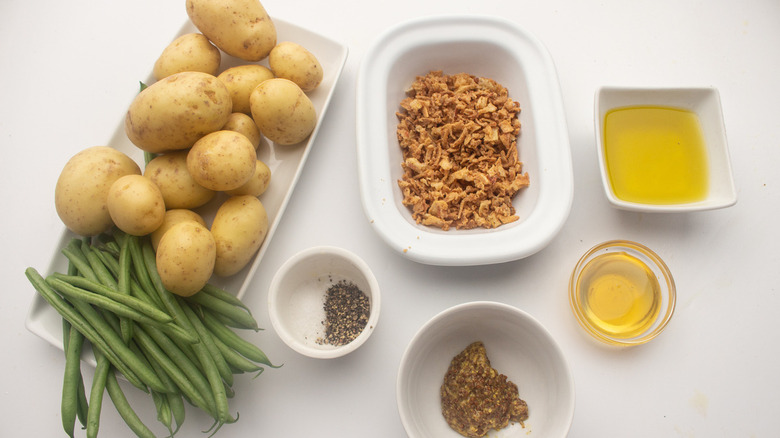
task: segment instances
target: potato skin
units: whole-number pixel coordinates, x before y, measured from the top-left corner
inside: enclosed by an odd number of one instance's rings
[[[170,43],[163,51],[155,63],[153,69],[153,75],[158,81],[173,74],[188,71],[202,72],[216,76],[219,72],[221,53],[205,36],[199,33],[189,33],[180,36]]]
[[[224,191],[229,195],[245,195],[260,196],[265,192],[270,184],[271,178],[271,169],[262,161],[257,159],[254,175],[244,185],[232,190]]]
[[[315,128],[317,121],[316,111],[311,101],[298,85],[287,79],[275,78],[264,81],[257,86],[250,97],[253,118],[262,134],[271,141],[281,145],[297,144],[307,138]]]
[[[243,60],[254,62],[264,59],[276,44],[277,35],[275,26],[262,5],[258,0],[186,0],[186,7],[187,14],[194,25],[219,48],[228,54]]]
[[[296,83],[305,93],[314,90],[321,82],[323,78],[323,70],[321,64],[318,60],[315,55],[299,44],[288,41],[278,43],[269,54],[269,65],[273,73],[277,77],[287,79]]]
[[[211,278],[216,258],[216,247],[214,238],[206,227],[194,221],[184,221],[173,226],[163,235],[159,243],[156,254],[157,269],[163,284],[168,290],[175,294],[186,297],[194,294],[201,290]]]
[[[231,190],[239,187],[246,183],[254,173],[257,154],[249,139],[244,135],[234,131],[221,130],[207,135],[195,143],[188,153],[187,158],[187,168],[189,173],[196,182],[202,186],[212,190],[219,191]]]
[[[145,166],[144,175],[153,181],[159,188],[163,196],[167,209],[191,209],[199,207],[209,202],[216,195],[215,191],[203,187],[194,180],[187,169],[187,150],[175,151],[156,156]]]
[[[165,212],[165,206],[163,196],[159,189],[150,179],[140,175],[126,175],[116,180],[109,189],[107,200],[108,211],[115,225],[124,232],[137,236],[143,236],[151,233],[162,224]]]
[[[150,238],[153,247],[156,251],[163,235],[176,224],[187,221],[193,221],[205,226],[207,225],[205,221],[201,215],[189,209],[170,209],[165,212],[163,222],[156,230],[151,233]]]
[[[211,226],[211,231],[216,243],[217,251],[214,274],[218,276],[229,276],[235,274],[245,267],[260,248],[268,232],[268,218],[266,210],[262,203],[257,197],[248,195],[230,197],[219,207]]]
[[[233,105],[233,112],[240,112],[251,116],[251,110],[249,100],[251,93],[257,85],[266,80],[274,77],[273,72],[268,68],[264,66],[256,64],[246,64],[228,68],[217,76],[223,83],[229,91]]]
[[[189,148],[199,139],[205,135],[220,129],[226,122],[232,111],[232,102],[227,89],[215,76],[200,72],[180,72],[167,77],[149,86],[138,94],[129,107],[125,120],[125,131],[129,139],[142,150],[154,153],[158,153]]]
[[[262,135],[252,117],[246,114],[238,112],[234,112],[223,127],[222,130],[228,130],[238,132],[247,137],[257,151],[262,140]]]
[[[107,207],[108,192],[112,184],[122,176],[133,174],[140,175],[141,171],[138,165],[126,154],[107,146],[96,146],[82,150],[69,159],[62,170],[55,187],[55,206],[57,213],[67,228],[78,235],[87,236],[94,236],[110,229],[113,223]]]

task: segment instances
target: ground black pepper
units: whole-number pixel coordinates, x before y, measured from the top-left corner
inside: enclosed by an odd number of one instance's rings
[[[325,335],[316,341],[320,344],[329,344],[338,346],[347,344],[356,338],[362,331],[367,323],[370,311],[370,304],[367,295],[357,286],[351,282],[343,280],[330,286],[326,293],[324,305],[325,317],[323,323],[325,327]]]

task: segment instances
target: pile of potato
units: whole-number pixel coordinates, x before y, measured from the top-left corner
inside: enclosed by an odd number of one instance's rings
[[[278,43],[275,25],[258,0],[186,0],[186,11],[199,32],[182,35],[165,48],[152,69],[156,81],[141,91],[128,108],[124,129],[130,141],[146,153],[147,161],[143,171],[129,156],[108,146],[86,148],[71,158],[63,169],[54,192],[57,213],[68,228],[79,235],[94,236],[115,227],[135,236],[150,235],[156,252],[158,270],[166,288],[186,297],[200,291],[213,275],[232,276],[248,264],[261,245],[268,231],[268,217],[260,198],[271,182],[271,169],[257,157],[257,151],[263,137],[283,147],[297,144],[309,137],[317,122],[317,113],[307,94],[321,83],[324,71],[316,57],[301,45],[287,41]],[[218,196],[223,198],[210,225],[197,211]],[[219,72],[223,53],[247,62]],[[257,63],[267,59],[268,68]]]

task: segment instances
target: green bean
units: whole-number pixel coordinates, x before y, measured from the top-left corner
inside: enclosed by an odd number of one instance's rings
[[[114,280],[118,280],[120,268],[119,261],[109,252],[92,246],[91,251],[105,268],[105,272],[107,272]]]
[[[242,372],[255,372],[257,371],[262,372],[263,368],[241,355],[231,348],[226,345],[218,336],[212,336],[215,344],[222,354],[228,364],[233,368],[235,373]]]
[[[180,300],[181,306],[185,314],[189,319],[200,339],[211,356],[222,378],[227,384],[232,386],[233,382],[233,375],[225,359],[215,344],[211,334],[188,304],[184,300]]]
[[[96,367],[94,373],[90,395],[90,401],[87,419],[87,429],[86,434],[87,438],[97,438],[100,423],[100,417],[102,409],[102,402],[105,391],[107,376],[111,368],[111,365],[107,358],[99,350],[95,350],[94,354],[96,361]]]
[[[148,346],[144,343],[147,338],[148,340],[148,335],[143,334],[139,335],[136,335],[133,340],[133,344],[146,359],[155,372],[160,378],[163,384],[167,389],[166,393],[175,394],[180,392],[180,389],[168,373],[163,365],[159,361],[157,357],[152,352],[148,351]],[[160,354],[165,354],[158,350]],[[144,341],[140,340],[145,337]]]
[[[240,327],[253,330],[258,330],[258,324],[251,314],[227,302],[208,294],[199,292],[187,298],[190,302],[194,302],[204,307],[222,315],[236,322]]]
[[[124,294],[98,283],[83,277],[66,275],[58,273],[53,273],[48,278],[54,278],[78,288],[95,293],[132,308],[159,322],[163,323],[172,321],[172,317],[157,307],[143,300],[133,296]]]
[[[201,291],[216,298],[226,302],[230,304],[241,308],[245,310],[251,314],[250,308],[242,301],[232,294],[223,289],[216,286],[212,284],[208,283],[203,287]]]
[[[87,259],[99,282],[106,286],[116,289],[117,283],[113,275],[108,269],[100,257],[96,254],[96,250],[87,244],[82,242],[82,251]]]
[[[145,263],[141,247],[137,237],[128,235],[127,238],[129,241],[129,249],[132,259],[132,266],[134,270],[135,276],[141,289],[143,289],[152,301],[160,308],[164,308],[164,305],[157,295],[155,286],[150,277]]]
[[[155,438],[154,433],[146,427],[131,407],[120,387],[115,375],[113,372],[109,372],[106,381],[106,388],[111,399],[117,411],[129,427],[138,437],[145,438]]]
[[[216,417],[216,407],[213,396],[210,391],[208,381],[201,371],[181,350],[173,341],[160,331],[152,327],[146,326],[140,328],[139,332],[144,331],[154,342],[165,353],[181,372],[181,374],[189,380],[189,384],[183,381],[180,376],[175,373],[173,369],[169,371],[169,375],[192,401],[197,406]],[[189,390],[190,386],[195,388],[194,395]],[[160,364],[163,365],[162,357],[161,359]]]
[[[81,314],[104,338],[107,343],[112,346],[115,352],[128,368],[145,384],[149,386],[152,390],[166,391],[160,380],[156,375],[151,368],[147,366],[132,352],[128,346],[123,343],[121,338],[98,312],[87,303],[80,300],[73,300],[72,302],[75,307]]]
[[[80,274],[94,281],[98,281],[98,279],[76,241],[70,241],[72,242],[61,251]]]
[[[188,397],[192,404],[207,412],[213,412],[206,399],[201,394],[201,390],[207,387],[205,383],[205,379],[201,379],[204,383],[198,388],[181,368],[189,365],[183,362],[174,348],[164,351],[160,345],[143,329],[136,330],[136,338],[140,346],[154,362],[155,360],[183,394]],[[189,367],[189,372],[193,369]]]
[[[184,404],[183,399],[181,394],[166,394],[168,401],[174,420],[176,424],[176,427],[171,434],[171,438],[178,432],[186,417],[186,413]]]
[[[190,330],[194,330],[180,306],[171,292],[167,290],[163,284],[156,267],[156,259],[154,250],[149,240],[145,240],[141,248],[146,269],[158,297],[159,297],[168,313],[173,316],[174,320],[184,328]]]
[[[83,377],[79,371],[77,376],[78,382],[77,386],[78,392],[77,407],[76,414],[78,419],[82,426],[86,426],[88,406],[84,384]],[[67,360],[67,355],[69,350],[71,327],[70,323],[64,318],[62,318],[63,340],[63,349]]]
[[[48,284],[63,295],[75,300],[82,300],[98,307],[112,312],[121,317],[128,318],[139,323],[151,325],[160,329],[179,340],[189,343],[194,343],[200,340],[193,332],[189,332],[172,323],[172,318],[163,312],[133,297],[104,291],[100,293],[108,293],[112,297],[124,300],[134,300],[133,308],[103,295],[91,293],[59,278],[60,274],[54,274],[45,280]],[[168,323],[159,322],[158,319],[167,319]],[[143,312],[150,312],[156,319]]]
[[[267,365],[273,368],[277,368],[270,361],[263,351],[258,347],[247,341],[218,321],[205,308],[202,315],[204,324],[212,333],[228,346],[247,358],[255,362]]]
[[[126,240],[121,247],[119,255],[119,270],[117,274],[117,289],[119,293],[131,297],[131,288],[130,284],[131,280],[130,267],[132,260],[129,253],[129,245]],[[133,324],[125,318],[120,319],[122,337],[126,343],[129,342],[132,337],[133,329],[132,330]]]
[[[26,269],[25,274],[38,293],[64,318],[77,330],[80,332],[89,340],[93,347],[98,349],[107,356],[113,365],[124,374],[127,379],[135,386],[145,391],[147,390],[144,384],[138,376],[120,357],[106,340],[99,334],[97,329],[75,308],[73,304],[65,300],[50,287],[35,269],[30,267]]]
[[[73,437],[78,408],[78,386],[82,384],[80,365],[81,355],[84,337],[78,330],[72,329],[69,332],[69,340],[66,352],[66,362],[63,383],[61,406],[61,416],[63,427],[67,434],[72,438]]]
[[[163,424],[168,430],[170,435],[168,436],[173,436],[172,421],[172,414],[169,406],[167,397],[164,394],[152,391],[153,402],[155,406],[157,413],[157,420]]]
[[[215,402],[218,425],[214,433],[224,424],[236,421],[230,416],[227,397],[222,379],[211,355],[210,355],[203,342],[193,345],[196,354],[204,367],[207,379]]]
[[[136,299],[132,297],[119,294],[115,292],[105,295],[91,292],[76,286],[60,278],[53,274],[44,280],[54,289],[63,295],[71,299],[81,300],[101,308],[111,311],[117,315],[145,323],[162,324],[158,319],[161,319],[167,322],[171,321],[170,317],[157,309],[146,307]],[[117,301],[117,298],[127,302],[134,300],[133,307],[123,302]]]

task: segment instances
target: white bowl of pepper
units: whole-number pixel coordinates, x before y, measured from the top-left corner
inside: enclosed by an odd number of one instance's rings
[[[328,246],[318,246],[303,250],[289,259],[279,268],[271,282],[268,297],[269,316],[274,330],[289,347],[301,354],[311,357],[324,359],[341,357],[355,350],[367,340],[376,326],[380,311],[380,290],[376,279],[367,264],[355,254],[343,248]]]

